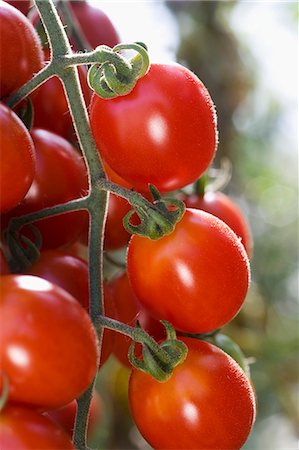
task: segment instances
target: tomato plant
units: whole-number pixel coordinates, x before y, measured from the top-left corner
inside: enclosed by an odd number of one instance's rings
[[[42,64],[43,58],[41,44],[37,34],[29,20],[19,11],[8,3],[1,1],[0,4],[0,80],[0,97],[2,98],[7,96],[20,87],[42,68]]]
[[[173,233],[156,241],[138,236],[133,236],[129,243],[128,254],[128,273],[133,290],[141,303],[152,315],[158,319],[168,320],[179,330],[192,333],[198,333],[209,332],[222,326],[231,320],[239,311],[244,301],[248,289],[249,277],[249,268],[248,259],[244,248],[236,236],[227,225],[214,216],[205,212],[193,209],[187,209],[183,217],[176,227]],[[142,261],[146,261],[146,270],[140,270]]]
[[[221,350],[209,343],[189,338],[183,340],[189,348],[186,360],[175,368],[171,377],[168,381],[160,383],[148,374],[134,369],[131,375],[129,383],[129,399],[132,415],[141,433],[150,445],[156,449],[192,449],[196,450],[221,449],[240,449],[245,442],[251,430],[255,415],[255,398],[250,383],[242,370],[234,360]]]
[[[184,196],[182,199],[188,208],[193,208],[200,209],[214,215],[224,221],[236,234],[240,239],[246,250],[249,257],[252,253],[252,239],[250,229],[244,215],[236,204],[226,195],[220,192],[207,192],[202,196],[194,194]]]
[[[0,311],[2,319],[0,353],[1,371],[6,374],[9,384],[9,401],[30,405],[41,409],[62,406],[79,396],[89,386],[96,372],[98,351],[96,336],[89,317],[82,307],[70,294],[47,281],[40,278],[26,275],[6,275],[1,278],[1,296]]]
[[[0,413],[0,446],[2,450],[22,449],[23,450],[47,450],[51,449],[62,450],[74,450],[75,448],[66,432],[61,428],[55,424],[50,419],[31,409],[19,406],[13,406],[9,405]]]
[[[149,183],[154,184],[162,193],[178,189],[195,180],[205,171],[213,159],[216,148],[217,137],[216,126],[216,117],[213,104],[207,90],[200,80],[189,70],[177,64],[152,64],[148,73],[140,80],[130,94],[112,99],[107,101],[94,94],[91,101],[90,110],[91,127],[97,144],[102,157],[115,172],[139,191],[146,191]]]
[[[60,136],[42,129],[33,129],[31,134],[36,150],[36,172],[34,180],[30,189],[21,204],[11,212],[11,216],[18,216],[68,201],[82,196],[87,193],[87,171],[82,157],[72,145]],[[44,219],[34,224],[40,231],[43,238],[42,249],[51,249],[69,245],[77,239],[82,231],[84,223],[84,212],[79,212],[75,211],[70,213]],[[27,233],[30,237],[30,232]]]
[[[0,213],[4,213],[16,207],[23,199],[31,186],[35,173],[35,152],[33,142],[25,126],[16,114],[2,103],[0,103],[0,140],[1,144],[0,151],[0,159],[1,163],[0,168]],[[10,183],[14,179],[19,181],[16,183]]]

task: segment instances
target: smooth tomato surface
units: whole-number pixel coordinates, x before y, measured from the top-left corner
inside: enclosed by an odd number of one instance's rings
[[[3,450],[75,450],[70,438],[64,430],[59,426],[55,424],[48,418],[28,408],[16,406],[6,406],[0,415],[0,448]]]
[[[235,234],[226,224],[216,217],[205,212],[193,209],[187,209],[183,217],[176,227],[173,233],[156,241],[138,236],[133,236],[130,241],[128,249],[128,274],[133,290],[141,304],[156,318],[169,321],[179,330],[192,333],[203,333],[219,328],[231,320],[239,311],[244,301],[248,288],[250,275],[248,258],[244,248]]]
[[[29,133],[25,126],[16,114],[2,103],[0,103],[0,213],[6,212],[16,207],[23,199],[31,186],[35,172],[35,156],[34,145]]]
[[[62,289],[41,278],[25,275],[9,275],[1,277],[1,294],[0,313],[1,317],[0,344],[0,352],[1,370],[7,375],[9,384],[9,401],[27,404],[41,409],[56,408],[66,404],[83,393],[92,381],[97,368],[97,338],[88,315],[79,303],[72,296]]]
[[[88,189],[87,180],[87,172],[83,158],[73,146],[63,138],[51,132],[41,129],[34,129],[31,133],[36,151],[36,172],[34,180],[27,194],[22,202],[17,208],[10,212],[10,215],[17,216],[69,201],[80,197],[86,194]],[[72,244],[78,237],[81,233],[84,225],[84,212],[73,212],[47,218],[34,223],[41,233],[43,241],[42,245],[42,249],[54,249]],[[25,232],[30,237],[30,233]]]
[[[214,215],[224,221],[236,234],[240,239],[245,248],[248,255],[250,257],[252,253],[252,246],[253,246],[250,228],[248,223],[244,215],[238,206],[226,195],[220,192],[207,192],[204,196],[194,195],[184,196],[182,199],[188,208],[193,208],[200,209]]]
[[[27,18],[18,10],[6,2],[0,1],[0,98],[6,97],[15,90],[19,88],[29,80],[36,73],[42,68],[43,55],[40,40],[34,28]]]
[[[216,118],[213,103],[206,88],[202,83],[192,72],[178,64],[152,64],[148,74],[140,79],[130,94],[107,101],[94,94],[92,98],[90,109],[90,116],[92,129],[99,151],[103,158],[114,171],[137,190],[145,192],[148,188],[148,183],[153,183],[161,192],[166,192],[180,188],[194,181],[207,169],[215,154],[217,141]]]
[[[251,430],[255,416],[255,400],[253,391],[249,381],[242,370],[234,360],[221,350],[209,343],[189,338],[183,340],[187,345],[189,349],[186,360],[175,368],[171,378],[165,382],[159,382],[150,375],[135,369],[132,371],[129,383],[129,402],[133,418],[141,433],[150,445],[156,449],[196,450],[221,449],[240,449],[245,442]]]

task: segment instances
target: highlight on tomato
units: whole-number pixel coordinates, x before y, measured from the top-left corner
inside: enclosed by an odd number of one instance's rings
[[[42,410],[60,407],[79,397],[89,386],[95,375],[98,363],[98,344],[95,331],[88,315],[81,305],[67,292],[55,285],[41,278],[27,275],[7,275],[1,277],[1,288],[0,311],[1,318],[0,341],[0,370],[7,375],[9,389],[8,402],[16,402]]]
[[[167,192],[178,189],[196,180],[207,168],[214,158],[217,142],[216,114],[213,103],[205,86],[191,71],[178,64],[151,64],[148,73],[140,79],[132,91],[127,95],[107,100],[100,98],[97,94],[93,94],[90,106],[90,116],[92,131],[100,153],[105,162],[122,178],[139,191],[147,191],[149,183],[154,184],[160,192]]]
[[[186,195],[181,198],[188,208],[193,208],[202,210],[214,215],[224,221],[236,234],[240,239],[249,257],[252,255],[252,249],[253,245],[250,227],[243,213],[234,201],[227,195],[221,192],[211,192],[207,191],[203,196],[196,194]]]
[[[233,319],[243,305],[248,289],[250,277],[249,261],[244,248],[236,235],[223,221],[208,213],[194,209],[186,209],[185,214],[172,233],[156,241],[141,236],[133,235],[129,243],[127,257],[128,273],[132,288],[139,301],[146,310],[157,319],[169,321],[178,330],[190,333],[205,333],[221,327]]]
[[[253,390],[249,381],[239,365],[229,356],[221,350],[210,343],[190,338],[183,338],[183,342],[188,346],[188,353],[186,359],[174,369],[172,376],[165,382],[158,382],[151,375],[133,368],[129,382],[129,402],[132,415],[139,430],[148,443],[155,449],[191,450],[240,449],[247,439],[255,419],[255,398]]]
[[[0,98],[6,97],[26,83],[36,73],[42,68],[43,58],[41,43],[37,33],[27,18],[17,9],[4,1],[0,0]]]
[[[23,123],[13,111],[2,103],[0,103],[0,213],[5,213],[16,207],[23,199],[27,193],[33,181],[35,173],[35,151],[32,139],[28,131]]]
[[[82,156],[70,143],[60,136],[43,129],[32,129],[31,134],[36,152],[36,172],[33,183],[25,197],[19,206],[10,212],[10,216],[15,217],[69,201],[86,195],[88,190],[87,173],[86,167]],[[40,232],[42,237],[42,249],[53,249],[65,247],[72,244],[81,234],[84,223],[84,217],[85,213],[82,211],[75,211],[43,219],[33,223]],[[22,231],[29,237],[33,235],[24,227]]]

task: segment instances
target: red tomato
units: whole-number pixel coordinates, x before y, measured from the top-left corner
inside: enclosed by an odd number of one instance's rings
[[[0,313],[1,317],[0,344],[0,352],[1,370],[7,375],[9,384],[9,401],[26,404],[40,409],[57,408],[66,404],[83,393],[91,383],[97,368],[97,340],[95,332],[88,315],[82,307],[72,296],[62,289],[45,280],[38,277],[23,275],[9,275],[1,277],[1,294]]]
[[[35,174],[35,161],[34,146],[28,131],[25,126],[16,114],[10,109],[0,102],[0,213],[6,212],[17,206],[25,196],[31,185]]]
[[[89,312],[89,279],[88,266],[87,262],[78,257],[73,256],[68,254],[67,251],[52,250],[41,252],[39,260],[32,265],[25,273],[37,276],[49,281],[65,290],[78,300],[85,310]],[[105,330],[103,335],[102,346],[100,361],[100,367],[108,358],[112,351],[115,333],[110,330]],[[111,300],[107,297],[106,286],[104,283],[104,306],[106,314],[111,317],[114,315],[114,307]]]
[[[205,212],[193,209],[187,209],[183,217],[176,227],[173,233],[156,241],[141,236],[133,236],[128,246],[128,273],[132,287],[141,304],[156,318],[169,321],[176,329],[191,333],[202,333],[217,329],[233,319],[240,309],[244,301],[248,288],[250,274],[248,258],[244,248],[237,237],[229,227],[219,219]]]
[[[8,3],[19,10],[20,11],[26,16],[28,14],[31,4],[31,0],[4,0]]]
[[[43,128],[58,134],[67,139],[71,139],[73,137],[74,131],[73,125],[62,83],[58,77],[52,77],[36,90],[32,97],[32,101],[34,108],[34,126],[37,128]],[[86,105],[89,104],[91,93],[86,80],[86,69],[82,66],[78,66],[79,77]],[[50,55],[49,49],[44,49],[45,58],[48,62]]]
[[[34,129],[31,133],[36,151],[36,174],[30,189],[21,204],[9,214],[12,216],[18,216],[62,203],[66,203],[70,200],[80,197],[87,193],[88,188],[87,181],[87,171],[82,157],[74,147],[63,138],[53,133],[40,129]],[[40,231],[42,235],[43,241],[42,249],[51,249],[69,245],[75,241],[81,233],[84,223],[84,212],[77,211],[49,218],[33,223]]]
[[[111,300],[114,302],[115,307],[116,319],[129,325],[134,326],[136,325],[136,320],[138,319],[142,327],[153,337],[158,341],[166,337],[165,334],[165,330],[162,324],[153,318],[143,309],[141,307],[138,300],[133,292],[128,279],[126,271],[114,278],[107,286]],[[132,367],[128,359],[128,351],[132,342],[129,337],[115,332],[115,340],[113,350],[113,352],[117,359],[124,365],[130,368]],[[141,352],[141,346],[137,345],[135,353],[137,357]]]
[[[45,279],[69,292],[73,297],[77,299],[84,308],[88,311],[89,305],[88,265],[85,261],[80,258],[68,254],[67,251],[51,250],[41,252],[39,259],[30,268],[26,270],[26,274],[34,275]]]
[[[249,225],[240,209],[228,196],[220,192],[206,192],[203,197],[195,194],[183,197],[182,199],[188,208],[194,208],[203,210],[214,215],[224,221],[236,234],[240,239],[246,250],[249,257],[252,255],[252,240]]]
[[[50,411],[44,414],[59,425],[72,437],[77,409],[77,402],[78,401],[74,400],[65,406],[61,408]],[[102,412],[102,401],[100,396],[97,391],[94,391],[91,401],[90,408],[88,423],[88,434],[92,434],[96,426],[100,423]]]
[[[129,402],[133,418],[141,433],[150,445],[156,449],[196,450],[221,449],[240,449],[245,442],[251,430],[255,416],[255,400],[253,391],[249,381],[242,370],[234,360],[221,350],[209,343],[192,339],[181,339],[188,345],[189,349],[186,360],[175,368],[171,378],[165,382],[159,382],[150,375],[137,370],[133,370],[129,382]]]
[[[1,411],[0,418],[0,448],[3,450],[48,450],[52,449],[59,450],[74,450],[75,448],[66,432],[54,423],[48,418],[28,408],[8,405]]]
[[[39,38],[32,25],[22,13],[12,6],[5,2],[1,1],[0,6],[0,98],[6,97],[25,83],[36,73],[42,68],[42,63],[43,59],[42,50]]]
[[[91,127],[101,156],[115,172],[139,191],[147,191],[149,182],[154,184],[162,193],[178,189],[194,181],[207,169],[215,154],[217,138],[216,123],[216,115],[212,101],[207,90],[200,80],[189,70],[178,64],[152,64],[150,69],[146,76],[139,80],[132,92],[127,95],[105,101],[94,93],[91,103],[90,110]]]
[[[10,273],[10,270],[4,254],[1,248],[0,249],[0,275],[6,275]]]

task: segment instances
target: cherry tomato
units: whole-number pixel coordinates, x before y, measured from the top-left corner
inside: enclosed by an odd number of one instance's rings
[[[65,406],[61,408],[50,411],[44,414],[59,425],[72,437],[77,409],[77,402],[78,401],[74,400]],[[97,391],[94,391],[91,401],[90,408],[88,423],[88,434],[92,434],[93,431],[97,425],[99,425],[102,413],[102,401],[100,396]]]
[[[0,6],[0,98],[6,97],[25,83],[36,73],[42,68],[43,55],[39,38],[31,23],[22,13],[8,3],[1,1]]]
[[[66,432],[61,428],[55,424],[50,419],[35,411],[28,408],[9,405],[4,408],[0,415],[0,448],[3,450],[48,450],[52,449],[59,450],[74,450],[75,448]]]
[[[21,11],[26,17],[28,13],[31,5],[31,0],[4,0],[8,3],[20,11]]]
[[[87,193],[88,188],[87,181],[87,171],[82,157],[73,146],[60,136],[42,129],[34,129],[31,133],[36,151],[36,174],[30,189],[22,202],[17,208],[10,212],[10,216],[18,216],[62,203],[66,203],[70,200],[80,197]],[[84,223],[84,212],[78,211],[73,212],[48,218],[34,223],[35,226],[40,230],[43,240],[42,249],[50,249],[57,248],[69,245],[75,241],[81,233]],[[29,231],[26,235],[31,236]]]
[[[216,217],[205,212],[193,209],[187,209],[183,217],[176,227],[173,233],[156,241],[141,236],[133,236],[128,246],[128,274],[133,290],[141,303],[155,318],[169,321],[178,330],[191,333],[202,333],[211,331],[220,327],[233,319],[240,309],[247,293],[250,275],[248,258],[244,248],[235,234],[226,224]]]
[[[81,304],[88,312],[89,304],[88,266],[88,264],[80,258],[68,254],[67,251],[51,250],[41,252],[39,259],[24,273],[43,278],[62,288],[68,292],[81,303]]]
[[[35,174],[35,160],[34,145],[29,133],[25,126],[16,114],[2,103],[0,103],[0,188],[0,213],[6,212],[17,206],[25,196],[31,185]]]
[[[50,250],[41,252],[40,257],[30,268],[26,270],[26,274],[37,276],[49,281],[65,290],[78,300],[87,312],[89,311],[89,279],[88,266],[87,262],[78,257],[68,254],[68,250]],[[105,329],[102,341],[102,347],[100,361],[100,367],[107,360],[111,353],[114,345],[115,334],[113,331]],[[110,317],[114,316],[114,306],[107,293],[107,287],[104,283],[104,306],[106,315]]]
[[[129,283],[128,277],[126,272],[124,272],[115,277],[107,286],[111,300],[114,302],[116,315],[115,318],[120,321],[132,326],[136,326],[136,320],[138,320],[141,326],[153,337],[158,341],[165,337],[165,330],[162,324],[150,316],[140,305]],[[113,350],[113,352],[117,359],[124,365],[130,368],[132,367],[128,359],[128,351],[132,341],[129,337],[115,332],[115,340]],[[141,346],[137,345],[135,347],[135,352],[136,356],[141,355]]]
[[[67,139],[73,138],[74,130],[67,102],[62,83],[58,77],[52,77],[36,90],[35,89],[34,94],[32,97],[32,101],[34,108],[34,126],[37,128],[43,128],[58,134]],[[88,86],[86,78],[86,69],[82,66],[78,66],[79,77],[86,105],[88,105],[90,100],[91,92]],[[45,59],[48,62],[50,58],[50,53],[49,49],[44,49]]]
[[[142,435],[153,448],[158,449],[195,450],[222,449],[240,449],[245,442],[251,430],[255,416],[255,400],[253,391],[249,381],[242,370],[234,360],[221,350],[209,343],[188,338],[182,340],[188,345],[189,349],[186,360],[175,368],[171,378],[165,382],[159,382],[150,375],[134,369],[131,374],[129,385],[129,402],[133,418]]]
[[[90,108],[91,127],[101,156],[115,172],[139,191],[146,191],[149,183],[154,184],[162,193],[178,189],[194,181],[205,171],[213,159],[216,149],[217,138],[215,110],[211,99],[207,90],[200,80],[189,70],[177,64],[152,64],[148,73],[140,79],[134,89],[128,95],[108,100],[101,99],[97,94],[93,95]]]
[[[250,228],[242,212],[236,204],[226,195],[220,192],[207,192],[202,196],[194,194],[182,198],[187,207],[192,208],[200,209],[214,215],[224,221],[236,234],[241,240],[249,257],[252,255],[252,240]]]
[[[95,332],[88,315],[79,303],[72,296],[62,289],[41,278],[25,275],[6,275],[1,278],[1,294],[0,313],[2,321],[0,335],[1,335],[0,352],[1,370],[7,375],[9,384],[9,401],[26,404],[40,409],[55,408],[62,406],[81,395],[91,383],[97,368],[97,340]]]

